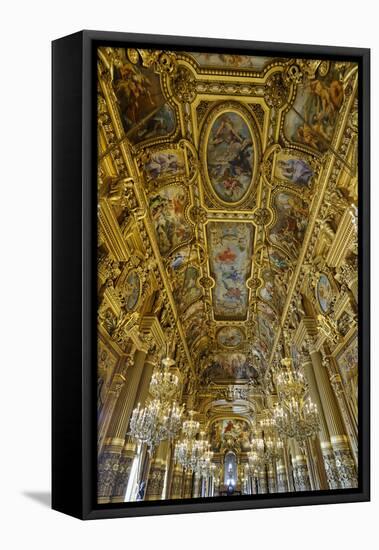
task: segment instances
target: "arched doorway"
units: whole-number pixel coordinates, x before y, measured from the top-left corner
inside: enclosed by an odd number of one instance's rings
[[[237,459],[236,455],[233,451],[229,451],[225,453],[224,462],[224,483],[226,490],[228,494],[233,494],[236,488],[238,481],[238,476]]]

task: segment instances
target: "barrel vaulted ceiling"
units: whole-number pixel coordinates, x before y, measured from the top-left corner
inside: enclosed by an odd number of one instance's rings
[[[356,67],[348,63],[193,52],[157,52],[145,50],[101,48],[99,52],[99,70],[111,67],[110,76],[99,91],[101,100],[112,108],[113,124],[118,130],[117,143],[126,143],[132,154],[140,188],[154,232],[157,248],[164,264],[186,345],[196,367],[198,376],[205,381],[251,380],[260,375],[272,357],[290,302],[291,289],[307,245],[307,236],[314,222],[312,214],[325,174],[325,160],[333,151],[333,140],[346,110],[352,89],[356,84]]]

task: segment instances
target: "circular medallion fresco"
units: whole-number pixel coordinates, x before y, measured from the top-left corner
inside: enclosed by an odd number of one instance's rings
[[[326,313],[329,309],[333,296],[333,292],[331,284],[327,276],[323,273],[321,273],[316,286],[316,297],[320,308],[323,313]]]
[[[126,306],[127,311],[131,311],[135,309],[139,298],[140,292],[140,280],[136,272],[132,271],[133,272],[129,273],[126,279],[127,292],[126,297]]]
[[[211,187],[218,198],[227,203],[233,204],[239,202],[247,193],[252,182],[254,171],[255,146],[251,131],[246,121],[240,113],[231,111],[224,111],[214,118],[210,129],[206,146],[206,170]]]
[[[241,344],[244,339],[244,334],[242,330],[237,327],[228,326],[220,329],[217,334],[217,339],[220,345],[224,347],[231,348],[237,347]]]

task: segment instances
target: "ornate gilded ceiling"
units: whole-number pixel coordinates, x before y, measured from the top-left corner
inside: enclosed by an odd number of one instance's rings
[[[102,48],[99,52],[99,72],[106,68],[107,79],[100,79],[99,116],[105,109],[111,113],[110,128],[114,134],[106,148],[109,171],[115,173],[115,180],[107,190],[108,196],[114,196],[115,215],[123,223],[123,207],[118,196],[116,147],[123,147],[137,175],[132,182],[146,209],[140,216],[148,217],[167,277],[168,291],[175,302],[181,334],[199,377],[206,381],[252,380],[262,373],[272,356],[286,317],[292,294],[315,221],[313,212],[328,176],[328,160],[335,152],[333,146],[356,84],[356,66],[347,63],[192,52],[169,52]],[[100,174],[100,189],[108,186]]]

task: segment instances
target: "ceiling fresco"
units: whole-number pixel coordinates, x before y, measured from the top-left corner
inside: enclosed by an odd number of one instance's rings
[[[99,48],[99,67],[106,67],[110,76],[100,98],[111,106],[116,118],[114,143],[127,143],[133,152],[138,179],[138,194],[146,210],[135,214],[147,217],[154,233],[157,247],[163,263],[169,291],[175,304],[189,354],[193,359],[199,376],[208,381],[251,380],[257,375],[249,357],[253,356],[263,363],[269,359],[285,306],[296,263],[301,254],[313,201],[317,200],[317,187],[325,155],[333,154],[333,139],[345,106],[354,73],[350,63],[195,52],[165,52],[137,49]],[[319,283],[320,307],[326,307],[326,284]]]
[[[205,168],[213,189],[218,198],[228,203],[233,204],[240,201],[248,191],[253,178],[254,154],[253,137],[247,123],[238,112],[226,111],[217,116],[212,124],[207,142],[207,152]]]
[[[250,224],[223,222],[218,223],[210,222],[208,226],[209,258],[211,274],[215,280],[215,284],[212,290],[214,318],[217,320],[222,319],[233,319],[238,320],[246,318],[248,306],[248,290],[245,282],[250,275],[252,254],[252,228]]]

